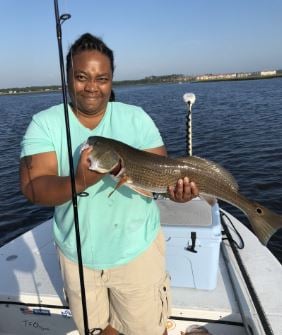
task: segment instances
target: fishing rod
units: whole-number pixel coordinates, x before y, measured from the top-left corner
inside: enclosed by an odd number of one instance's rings
[[[183,99],[184,101],[187,105],[188,110],[187,113],[187,120],[186,124],[187,128],[187,152],[189,156],[192,156],[192,106],[195,102],[196,98],[195,94],[191,93],[186,93],[183,95]]]
[[[79,226],[78,210],[77,201],[77,195],[75,183],[75,176],[73,160],[72,153],[72,148],[70,128],[68,111],[67,90],[65,75],[64,62],[63,50],[62,43],[62,31],[61,26],[66,20],[70,19],[71,15],[69,14],[64,14],[60,15],[58,5],[58,0],[54,0],[54,7],[56,23],[56,29],[58,45],[61,79],[64,110],[65,121],[69,164],[70,172],[71,188],[74,217],[75,232],[79,274],[80,280],[80,285],[82,305],[83,315],[84,329],[85,335],[89,334],[87,309],[86,302],[86,298],[84,280],[83,264],[82,260],[80,235]]]

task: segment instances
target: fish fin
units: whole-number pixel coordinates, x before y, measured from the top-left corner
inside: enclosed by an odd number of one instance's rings
[[[239,187],[237,182],[230,172],[228,171],[220,165],[210,160],[203,158],[195,156],[190,156],[188,157],[184,157],[178,158],[176,159],[180,161],[198,169],[207,169],[213,173],[221,180],[222,180],[230,186],[234,191],[238,191]]]
[[[128,177],[126,176],[122,176],[124,177],[120,178],[115,187],[113,190],[113,191],[110,192],[108,196],[109,198],[119,187],[128,182]]]
[[[153,196],[152,192],[136,187],[129,184],[126,185],[134,191],[146,197],[153,198]]]
[[[112,190],[108,196],[109,197],[121,186],[125,184],[126,184],[126,186],[138,193],[144,196],[148,197],[153,198],[153,196],[152,192],[142,189],[132,185],[131,182],[131,180],[126,176],[122,176],[124,177],[120,178],[115,187],[113,191]]]

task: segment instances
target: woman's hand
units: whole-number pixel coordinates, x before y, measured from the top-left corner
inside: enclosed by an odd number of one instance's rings
[[[76,179],[76,185],[78,193],[83,191],[88,187],[94,184],[104,177],[104,174],[99,173],[91,170],[89,170],[90,164],[89,156],[94,147],[90,146],[89,147],[82,150],[80,158],[78,164],[76,172],[75,181]]]
[[[186,178],[180,179],[178,180],[175,186],[169,186],[167,192],[171,200],[176,202],[183,203],[187,202],[191,200],[199,195],[199,191],[196,184],[194,182],[190,182],[188,177],[184,177]]]

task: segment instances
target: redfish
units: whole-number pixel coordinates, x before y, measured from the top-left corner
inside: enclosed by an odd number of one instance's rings
[[[146,196],[152,196],[151,192],[160,193],[166,193],[169,185],[175,185],[178,179],[186,177],[197,184],[200,196],[214,197],[233,205],[241,210],[246,214],[255,233],[263,245],[266,245],[272,235],[280,228],[282,228],[282,216],[275,213],[257,203],[250,200],[240,193],[238,185],[233,176],[224,168],[212,161],[194,156],[174,159],[139,150],[119,141],[97,136],[93,136],[88,139],[87,143],[93,147],[92,151],[89,158],[91,162],[90,169],[102,173],[112,173],[119,180],[116,189],[121,185],[125,185]]]

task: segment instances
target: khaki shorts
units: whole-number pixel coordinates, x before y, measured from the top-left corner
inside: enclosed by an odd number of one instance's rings
[[[167,319],[170,314],[170,295],[169,278],[165,270],[165,243],[163,234],[161,231],[155,240],[146,251],[129,263],[115,268],[103,270],[93,270],[88,268],[84,268],[84,273],[89,329],[99,328],[104,329],[109,324],[118,331],[125,335],[162,335],[165,329]],[[77,264],[69,260],[59,251],[60,264],[66,293],[75,323],[81,335],[84,334],[80,287],[79,281],[78,268]]]

